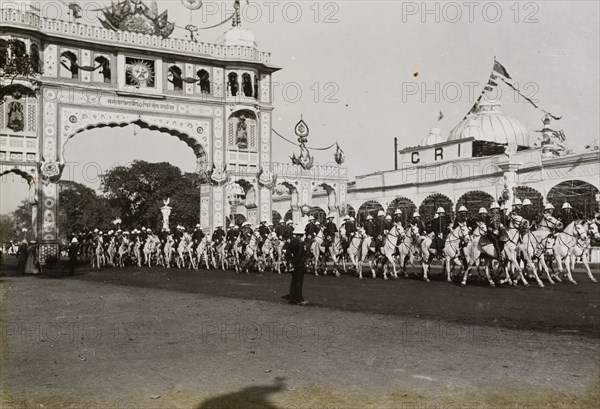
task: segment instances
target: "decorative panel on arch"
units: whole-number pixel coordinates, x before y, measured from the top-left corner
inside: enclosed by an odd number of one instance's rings
[[[257,122],[255,114],[250,111],[245,110],[236,112],[228,119],[228,132],[227,139],[229,148],[253,151],[257,151],[258,144],[257,131]]]

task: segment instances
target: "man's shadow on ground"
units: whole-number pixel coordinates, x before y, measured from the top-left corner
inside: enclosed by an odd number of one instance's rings
[[[217,396],[209,399],[194,408],[197,409],[282,409],[275,405],[269,401],[268,396],[285,390],[285,378],[277,377],[273,385],[251,386],[244,388],[236,392]]]

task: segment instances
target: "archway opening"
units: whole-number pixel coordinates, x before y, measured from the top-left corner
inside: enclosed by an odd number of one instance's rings
[[[431,220],[440,206],[445,210],[447,216],[453,216],[453,203],[448,197],[438,193],[429,196],[425,198],[419,207],[419,212],[423,220]]]
[[[413,214],[416,210],[416,206],[413,201],[405,197],[398,197],[392,201],[389,205],[387,210],[387,214],[394,215],[396,209],[400,209],[402,211],[402,215],[401,219],[405,222],[411,218]]]
[[[532,214],[524,214],[522,215],[528,218],[532,218],[542,213],[544,206],[544,202],[542,194],[536,190],[528,186],[519,186],[515,187],[515,196],[523,201],[528,198],[531,203],[530,209],[526,210]],[[524,209],[527,207],[525,205]]]
[[[480,208],[485,207],[483,208],[489,209],[490,205],[494,200],[493,196],[485,192],[481,191],[471,191],[462,195],[458,200],[456,204],[456,212],[461,206],[465,206],[468,210],[468,216],[472,218],[476,217]]]
[[[367,216],[371,215],[374,219],[379,211],[384,211],[383,207],[378,201],[371,200],[364,203],[360,206],[357,214],[356,221],[358,225],[362,225],[366,222]]]
[[[32,223],[31,195],[32,189],[31,183],[35,183],[34,178],[36,174],[36,169],[32,166],[20,168],[10,168],[0,172],[0,246],[17,242],[24,239],[32,240],[36,237]]]
[[[153,126],[140,120],[127,124],[104,124],[84,129],[70,136],[63,146],[63,158],[66,164],[59,187],[61,199],[57,217],[72,218],[64,214],[66,208],[64,200],[66,193],[62,191],[66,182],[75,182],[92,189],[97,196],[106,200],[117,213],[111,216],[108,210],[102,220],[93,221],[99,225],[88,228],[115,229],[114,218],[119,218],[123,221],[119,227],[125,230],[144,227],[160,230],[163,224],[161,209],[164,205],[163,201],[169,198],[171,210],[169,221],[170,227],[181,225],[191,229],[198,222],[205,227],[209,224],[208,209],[204,209],[206,214],[203,221],[200,215],[201,186],[206,156],[204,149],[197,141],[179,132]],[[69,190],[80,192],[85,191],[77,186],[70,186]],[[178,137],[165,139],[165,134]],[[68,229],[60,229],[61,234],[67,233]],[[109,180],[105,178],[110,174],[115,176]],[[77,212],[77,206],[73,206],[72,211]]]
[[[577,217],[593,218],[595,213],[599,211],[598,206],[600,197],[598,197],[599,191],[596,187],[584,181],[578,180],[569,180],[561,183],[553,187],[548,193],[547,198],[548,202],[552,203],[559,210],[566,201],[572,206],[574,213]]]

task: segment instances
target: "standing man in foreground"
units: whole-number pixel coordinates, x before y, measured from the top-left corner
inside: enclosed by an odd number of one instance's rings
[[[297,225],[293,232],[294,237],[292,238],[288,248],[288,256],[292,266],[292,277],[289,295],[282,297],[288,299],[290,304],[306,305],[309,303],[304,300],[302,292],[304,274],[306,270],[305,264],[308,253],[305,247],[305,243],[302,239],[304,232],[300,225]]]
[[[76,266],[79,249],[78,239],[75,237],[72,238],[68,251],[69,263],[69,274],[70,276],[74,275],[75,267]]]

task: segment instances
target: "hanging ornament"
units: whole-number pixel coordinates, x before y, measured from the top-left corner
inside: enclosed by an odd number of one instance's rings
[[[303,144],[307,143],[307,139],[309,134],[309,129],[306,123],[302,119],[296,124],[295,128],[295,132],[298,137],[298,142],[302,144]]]
[[[202,0],[182,0],[182,4],[187,8],[191,10],[197,10],[201,8],[203,4]]]
[[[345,156],[343,151],[341,149],[337,143],[336,144],[336,151],[334,154],[334,158],[337,164],[339,165],[343,164],[345,160]]]

